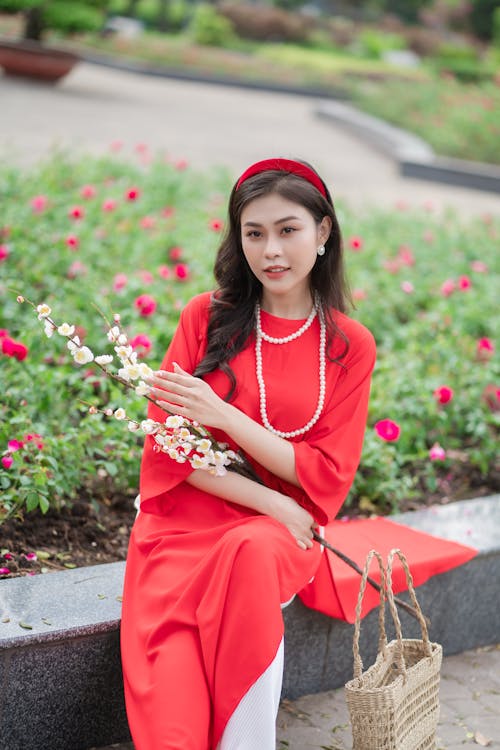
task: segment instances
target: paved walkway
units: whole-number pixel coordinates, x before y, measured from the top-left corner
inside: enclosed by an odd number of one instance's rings
[[[437,211],[452,205],[463,215],[491,213],[500,214],[499,195],[400,177],[392,160],[374,151],[371,147],[332,124],[318,119],[313,113],[315,100],[303,97],[151,77],[81,63],[60,85],[54,87],[0,76],[0,155],[21,164],[29,164],[46,155],[51,147],[64,145],[73,150],[103,154],[114,140],[122,140],[131,153],[137,142],[145,142],[153,149],[164,149],[174,158],[186,158],[196,169],[223,163],[237,176],[251,161],[275,155],[302,157],[316,165],[329,184],[335,197],[342,197],[354,206],[374,204],[390,208],[400,201],[415,206],[433,206]]]
[[[437,750],[464,750],[468,747],[478,747],[500,748],[500,644],[478,649],[444,658],[441,672],[440,699],[441,710],[437,738]],[[278,735],[277,750],[348,750],[353,746],[343,688],[321,694],[306,696],[293,702],[283,701],[278,718]],[[127,743],[100,749],[102,750],[133,750],[133,744]]]

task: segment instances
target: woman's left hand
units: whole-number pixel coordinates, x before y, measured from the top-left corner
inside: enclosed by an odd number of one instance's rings
[[[150,395],[158,405],[170,412],[200,423],[207,427],[223,428],[223,416],[228,404],[219,397],[205,381],[184,371],[175,361],[173,365],[174,372],[157,371],[147,381],[151,388]]]

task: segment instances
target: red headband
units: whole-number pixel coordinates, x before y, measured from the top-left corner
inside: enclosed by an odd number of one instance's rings
[[[299,162],[287,159],[276,158],[274,159],[268,159],[260,161],[250,166],[240,177],[236,185],[236,191],[248,179],[253,176],[262,172],[269,171],[282,171],[294,174],[304,179],[314,186],[323,196],[326,200],[327,196],[325,187],[318,175],[310,168]]]

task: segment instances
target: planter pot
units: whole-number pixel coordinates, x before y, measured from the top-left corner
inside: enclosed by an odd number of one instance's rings
[[[66,51],[47,47],[33,41],[12,41],[0,40],[0,65],[3,69],[5,74],[32,78],[49,82],[57,81],[70,72],[79,59],[76,55]]]

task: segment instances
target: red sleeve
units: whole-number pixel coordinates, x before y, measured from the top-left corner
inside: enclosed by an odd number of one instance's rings
[[[157,453],[153,451],[154,439],[150,436],[146,436],[145,440],[140,473],[140,486],[141,510],[153,513],[166,511],[171,503],[166,493],[185,479],[193,470],[188,462],[180,464],[164,453]],[[192,373],[204,354],[208,321],[210,293],[205,293],[192,299],[182,311],[177,329],[159,369],[172,370],[172,364],[175,360],[186,371]],[[163,422],[168,415],[153,403],[149,402],[148,411],[148,418]]]
[[[375,341],[368,330],[354,321],[350,321],[353,330],[346,331],[349,339],[349,350],[344,362],[345,369],[341,370],[323,416],[305,440],[294,443],[296,473],[302,488],[312,504],[307,508],[322,526],[334,518],[348,494],[360,460],[366,424],[371,377],[376,357]]]

